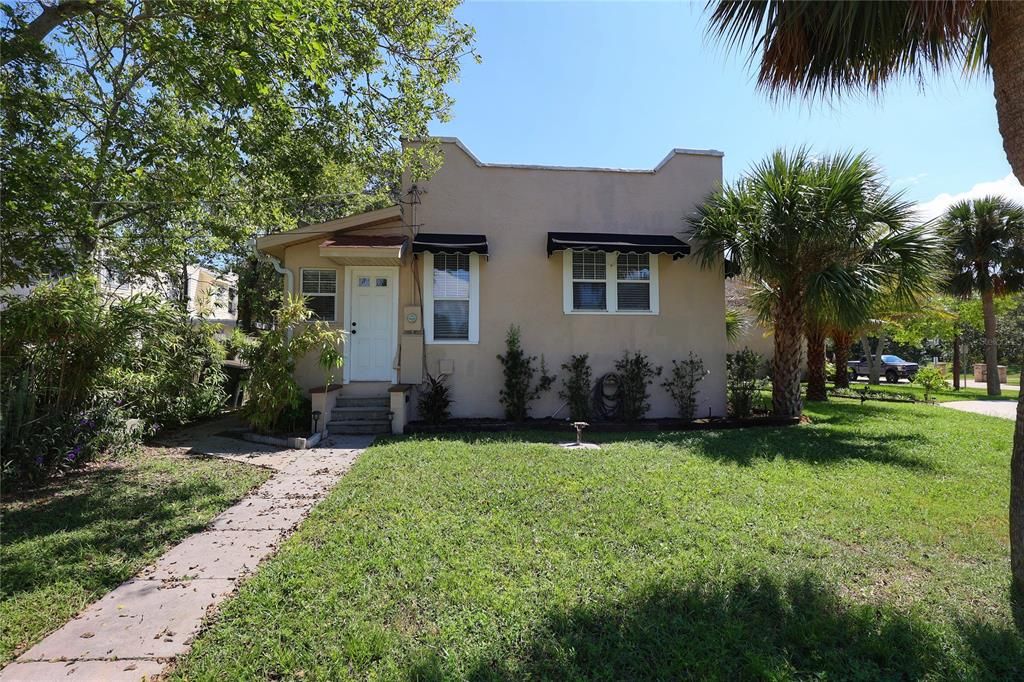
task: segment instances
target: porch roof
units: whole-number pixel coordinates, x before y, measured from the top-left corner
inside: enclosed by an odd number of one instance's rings
[[[408,246],[408,237],[401,235],[360,235],[334,234],[319,245],[319,254],[339,264],[364,265],[398,265],[406,251]]]

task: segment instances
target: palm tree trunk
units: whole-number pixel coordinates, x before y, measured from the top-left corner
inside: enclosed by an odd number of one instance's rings
[[[807,325],[806,333],[807,345],[807,364],[808,378],[807,401],[827,401],[825,362],[825,345],[826,337],[824,329],[819,325],[811,323]]]
[[[962,372],[960,348],[960,337],[958,333],[953,339],[953,389],[959,392]]]
[[[987,392],[989,396],[1001,396],[997,357],[996,325],[994,299],[994,293],[990,288],[981,292],[984,319],[985,337],[984,355],[986,367],[986,378]]]
[[[773,415],[783,417],[799,417],[802,411],[800,385],[803,326],[803,303],[801,296],[783,293],[775,304],[774,355],[772,361],[772,393]]]
[[[835,351],[835,372],[834,383],[837,388],[849,388],[849,372],[848,368],[849,352],[849,348],[852,341],[852,335],[848,332],[839,330],[835,330],[832,335]]]
[[[883,334],[879,333],[876,340],[876,347],[873,354],[868,338],[865,336],[861,337],[861,344],[862,350],[867,360],[869,368],[868,384],[877,385],[880,383],[881,370],[881,357],[885,344],[885,339]]]
[[[1014,174],[1020,182],[1024,182],[1024,2],[993,2],[991,6],[989,63],[992,71],[999,129],[1003,140],[1004,149]]]
[[[1024,390],[1022,390],[1018,399],[1016,421],[1011,459],[1010,503],[1009,512],[1011,571],[1014,596],[1019,600],[1024,594]]]

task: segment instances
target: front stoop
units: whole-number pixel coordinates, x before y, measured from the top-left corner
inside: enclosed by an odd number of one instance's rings
[[[328,432],[333,435],[338,434],[387,434],[391,432],[391,424],[392,414],[390,410],[390,401],[388,397],[369,397],[363,398],[338,396],[335,406],[331,411],[331,418],[327,425]]]

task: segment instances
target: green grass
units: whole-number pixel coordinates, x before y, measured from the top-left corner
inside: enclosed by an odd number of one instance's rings
[[[97,465],[33,492],[10,497],[0,505],[3,532],[0,541],[0,665],[67,621],[88,604],[127,579],[178,541],[203,528],[214,516],[270,476],[265,469],[213,459],[188,459],[148,454],[125,460]]]
[[[180,679],[677,679],[1018,678],[1024,673],[1024,642],[1015,629],[1008,602],[1007,503],[1012,422],[930,406],[837,401],[808,409],[814,423],[797,427],[709,432],[589,436],[603,444],[601,451],[567,451],[551,444],[552,434],[409,439],[372,447],[269,563],[223,609],[174,673]]]
[[[938,402],[944,402],[968,400],[1016,400],[1017,396],[1016,391],[1010,392],[1005,392],[1000,397],[990,398],[984,388],[962,388],[958,391],[954,391],[951,387],[947,389],[932,393],[930,397]],[[915,384],[904,382],[893,384],[886,383],[883,378],[882,383],[870,387],[865,381],[858,381],[850,384],[850,389],[861,390],[866,386],[872,390],[879,390],[890,393],[911,394],[923,400],[924,395],[923,388]]]

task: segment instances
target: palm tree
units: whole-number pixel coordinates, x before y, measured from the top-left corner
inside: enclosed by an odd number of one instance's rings
[[[906,300],[928,279],[929,265],[935,253],[935,239],[921,228],[908,228],[913,216],[913,205],[887,189],[875,164],[866,155],[844,153],[818,159],[804,149],[777,152],[755,165],[737,181],[710,195],[690,220],[698,260],[704,268],[720,268],[722,256],[762,288],[774,330],[774,356],[772,362],[773,413],[790,418],[801,414],[800,384],[802,345],[808,306],[813,306],[828,318],[853,323],[863,318],[878,291],[889,291],[895,300]]]
[[[952,250],[948,286],[951,293],[962,298],[969,298],[976,293],[982,298],[985,338],[985,355],[988,395],[997,396],[1001,394],[998,371],[996,334],[995,297],[1003,294],[1024,291],[1024,207],[1003,197],[990,196],[972,201],[961,201],[951,206],[941,220],[940,230],[949,241]]]
[[[791,93],[831,98],[846,90],[877,92],[886,82],[906,75],[921,80],[929,71],[947,69],[968,73],[986,71],[992,74],[998,121],[1005,152],[1016,177],[1024,183],[1024,3],[986,0],[916,2],[908,0],[884,2],[846,2],[802,0],[709,0],[711,32],[731,47],[748,47],[752,61],[759,60],[758,86],[774,94]]]
[[[734,344],[739,341],[747,327],[747,321],[742,310],[737,308],[727,307],[725,314],[725,327],[726,339],[730,344]]]

